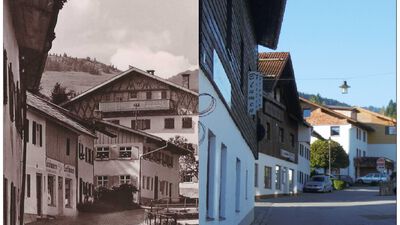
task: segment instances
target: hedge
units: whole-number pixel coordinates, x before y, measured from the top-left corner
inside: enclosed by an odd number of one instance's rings
[[[345,188],[346,186],[346,182],[345,182],[341,180],[333,180],[333,185],[336,190],[341,190]]]

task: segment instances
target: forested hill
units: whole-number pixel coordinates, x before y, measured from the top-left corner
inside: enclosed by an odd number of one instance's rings
[[[63,55],[49,54],[46,63],[44,71],[70,72],[85,72],[94,75],[109,74],[113,74],[121,72],[121,71],[117,69],[114,65],[107,65],[103,63],[97,61],[96,58],[92,58],[88,57],[84,58],[71,57],[64,53]]]

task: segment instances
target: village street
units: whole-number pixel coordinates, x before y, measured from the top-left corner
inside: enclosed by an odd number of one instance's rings
[[[332,193],[306,193],[296,197],[285,197],[260,201],[256,202],[255,213],[255,219],[252,225],[289,225],[293,224],[300,225],[389,225],[396,224],[396,196],[379,196],[378,187],[354,187],[340,191],[335,191]]]

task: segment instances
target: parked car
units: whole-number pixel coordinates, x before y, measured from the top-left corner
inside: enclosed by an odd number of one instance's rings
[[[332,182],[329,176],[323,175],[318,175],[311,177],[311,179],[304,184],[303,192],[332,192],[333,188]]]
[[[357,178],[357,182],[360,183],[366,184],[377,183],[385,182],[389,181],[390,178],[389,177],[387,174],[379,173],[370,173],[366,175],[361,177]]]
[[[343,181],[345,182],[347,187],[354,185],[354,181],[353,178],[348,175],[338,175],[338,179]]]

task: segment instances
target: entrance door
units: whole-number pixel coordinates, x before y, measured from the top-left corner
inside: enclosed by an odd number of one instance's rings
[[[289,183],[288,181],[289,185],[289,192],[292,193],[294,192],[294,171],[293,169],[289,169],[289,173],[288,175]]]
[[[154,199],[157,200],[158,198],[158,176],[155,176],[154,183]]]
[[[40,173],[36,174],[36,192],[37,210],[37,215],[41,216],[42,214],[42,174],[38,174]]]
[[[64,202],[63,189],[63,178],[59,176],[58,179],[58,211],[59,215],[63,215]]]

